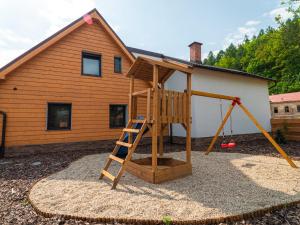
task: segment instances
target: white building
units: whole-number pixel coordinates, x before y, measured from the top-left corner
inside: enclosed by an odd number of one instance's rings
[[[192,77],[192,90],[196,90],[215,93],[240,97],[242,102],[250,111],[267,131],[270,131],[271,127],[270,123],[271,115],[269,103],[268,83],[273,81],[256,75],[234,70],[202,65],[201,62],[201,43],[195,42],[189,46],[191,55],[190,61],[186,61],[167,56],[157,53],[134,48],[127,48],[136,56],[141,56],[159,59],[171,59],[178,62],[194,66]],[[192,138],[209,137],[214,135],[221,122],[221,110],[220,103],[222,104],[223,116],[224,116],[231,102],[202,97],[192,96]],[[232,120],[233,134],[247,134],[259,132],[255,126],[242,111],[239,107],[235,107],[232,116]],[[186,78],[176,71],[169,79],[166,83],[166,89],[183,91],[186,86]],[[185,136],[185,130],[179,123],[173,126],[173,136]],[[230,134],[230,119],[226,125],[224,130],[226,134]]]

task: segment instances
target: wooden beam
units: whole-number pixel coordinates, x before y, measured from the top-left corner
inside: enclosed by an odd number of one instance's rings
[[[294,163],[289,157],[286,153],[276,142],[270,135],[259,123],[255,118],[243,104],[239,104],[240,107],[245,113],[249,118],[256,126],[264,135],[271,143],[275,148],[282,156],[282,157],[286,159],[289,164],[294,168],[298,168]]]
[[[191,163],[191,98],[192,94],[191,85],[192,74],[191,73],[187,73],[187,95],[186,110],[186,117],[187,115],[186,122],[186,159],[187,163]]]
[[[133,96],[137,96],[142,95],[147,93],[148,89],[144,89],[146,90],[143,90],[135,92],[132,93]]]
[[[176,70],[186,73],[192,73],[192,68],[187,68],[183,66],[179,65],[171,64],[173,63],[166,62],[155,60],[152,59],[139,56],[138,58],[140,58],[145,61],[154,66],[154,65],[161,66],[167,68]]]
[[[236,100],[237,98],[238,97],[224,95],[212,93],[207,92],[199,91],[192,90],[192,95],[195,95],[205,97],[220,99],[227,100]]]
[[[158,67],[159,66],[155,65],[153,67],[153,115],[152,134],[152,170],[154,173],[157,169],[157,147],[158,141],[159,119],[159,107],[158,101],[159,103],[158,96],[159,98],[158,87]]]
[[[215,135],[214,136],[214,137],[209,146],[205,154],[208,155],[212,150],[216,141],[217,141],[217,139],[220,133],[224,127],[227,121],[230,116],[235,105],[233,104],[231,104],[224,118]]]

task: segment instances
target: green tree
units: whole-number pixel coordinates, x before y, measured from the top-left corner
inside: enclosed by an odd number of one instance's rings
[[[300,11],[299,0],[291,0],[281,3],[285,5],[292,16],[290,19],[284,21],[281,17],[277,17],[278,28],[267,27],[269,28],[260,31],[257,35],[250,38],[247,35],[242,43],[238,45],[230,44],[227,49],[219,51],[217,54],[210,53],[204,63],[209,65],[213,65],[226,68],[230,68],[240,70],[270,78],[274,78],[278,81],[275,87],[272,83],[270,90],[270,93],[282,93],[300,91]]]

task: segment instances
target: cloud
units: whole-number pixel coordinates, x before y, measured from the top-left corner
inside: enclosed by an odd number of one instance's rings
[[[227,48],[231,43],[236,44],[234,45],[241,44],[244,40],[245,36],[251,37],[257,33],[258,31],[259,30],[255,27],[243,26],[244,27],[240,27],[234,32],[229,34],[225,37],[224,44],[224,48]]]
[[[256,26],[262,23],[260,22],[262,21],[254,20],[249,20],[251,21],[247,21],[245,25],[248,26]]]
[[[7,63],[17,57],[26,50],[48,37],[92,9],[96,7],[96,0],[44,0],[8,1],[0,0],[1,9],[0,20],[0,68]]]
[[[282,20],[287,20],[287,19],[292,17],[292,13],[288,12],[286,7],[279,7],[277,8],[276,8],[270,11],[268,14],[270,17],[275,18],[275,17],[280,16]]]

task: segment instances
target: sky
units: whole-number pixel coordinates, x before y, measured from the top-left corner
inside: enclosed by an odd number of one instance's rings
[[[183,59],[189,59],[189,50],[187,46],[194,41],[203,42],[202,58],[206,57],[209,51],[215,52],[225,48],[231,43],[238,44],[243,40],[245,35],[252,36],[258,33],[260,29],[276,25],[274,17],[279,14],[284,18],[288,18],[288,14],[278,0],[192,0],[98,0],[0,0],[0,67],[4,65],[57,31],[94,8],[98,10],[127,46],[148,50]]]

